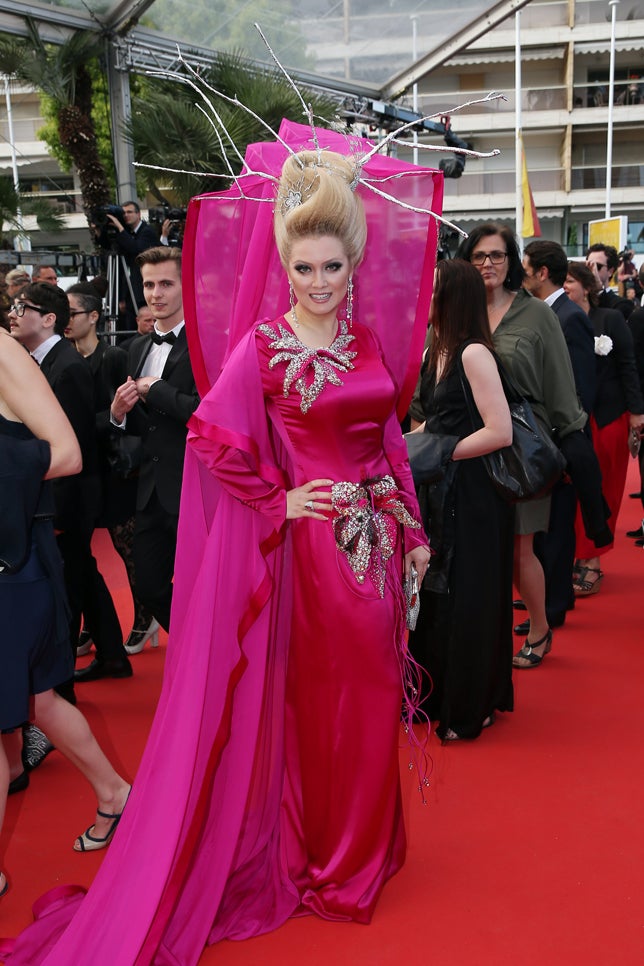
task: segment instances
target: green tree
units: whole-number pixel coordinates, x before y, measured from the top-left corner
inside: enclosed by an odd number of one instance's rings
[[[95,32],[78,30],[59,46],[43,44],[33,19],[27,18],[28,38],[18,40],[2,38],[0,42],[0,72],[14,76],[38,89],[51,100],[61,147],[70,157],[78,172],[83,204],[87,214],[93,208],[108,203],[111,195],[111,187],[105,166],[100,155],[92,113],[93,87],[89,64],[101,53],[103,41]]]
[[[147,188],[161,200],[165,189],[171,189],[175,203],[185,204],[192,195],[225,187],[227,183],[207,177],[207,173],[228,173],[225,157],[235,172],[240,170],[240,161],[224,137],[224,150],[210,122],[198,108],[199,97],[191,87],[175,81],[163,80],[148,83],[140,97],[133,99],[132,118],[126,134],[132,140],[136,162],[198,172],[194,175],[139,169],[147,180]],[[221,55],[209,71],[201,74],[206,82],[229,97],[236,97],[277,131],[282,117],[305,123],[302,105],[294,90],[280,73],[271,69],[250,71],[240,52]],[[245,111],[209,94],[229,134],[243,156],[247,144],[272,139],[273,135],[258,121]],[[332,120],[337,110],[336,101],[318,96],[310,99],[317,123],[324,125]]]
[[[63,227],[63,218],[55,210],[46,198],[29,198],[16,191],[12,179],[6,176],[0,176],[0,248],[6,243],[3,227],[6,222],[15,233],[23,230],[19,216],[19,210],[23,216],[35,216],[40,230],[45,231],[60,231]]]
[[[105,169],[110,186],[110,198],[115,196],[115,179],[113,151],[111,133],[109,95],[107,77],[101,58],[89,61],[86,66],[91,79],[92,93],[92,101],[91,114],[95,132],[98,154]],[[70,152],[62,144],[59,136],[57,103],[49,95],[40,92],[40,108],[44,123],[36,134],[46,145],[49,152],[57,161],[63,171],[68,172],[72,169],[74,162]]]

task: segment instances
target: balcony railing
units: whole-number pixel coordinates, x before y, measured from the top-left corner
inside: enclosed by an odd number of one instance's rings
[[[464,173],[460,179],[445,179],[445,197],[456,197],[476,195],[494,195],[511,193],[515,191],[516,179],[514,168],[507,168],[500,170],[481,170],[478,166],[478,162],[468,162]],[[533,191],[548,191],[553,192],[563,190],[563,170],[559,168],[543,170],[530,170],[530,184]]]
[[[483,90],[454,91],[419,95],[419,111],[426,115],[436,112],[449,114],[451,110],[460,105],[485,98],[490,92],[490,88]],[[522,93],[521,106],[523,111],[527,112],[535,110],[561,110],[566,108],[567,104],[565,85],[525,89]],[[469,106],[463,118],[470,114],[504,114],[513,115],[515,111],[515,94],[513,86],[513,79],[508,78],[508,84],[502,91],[507,99],[499,99]]]
[[[572,190],[587,189],[603,189],[606,185],[606,171],[605,166],[577,165],[572,167],[572,177],[571,184]],[[644,164],[632,164],[628,165],[612,165],[611,187],[615,188],[620,187],[644,187]]]
[[[26,191],[21,193],[21,197],[28,199],[36,198],[50,200],[52,207],[58,214],[71,214],[83,211],[81,191],[70,188],[66,190],[36,191]]]
[[[481,170],[476,161],[468,161],[461,179],[445,179],[445,197],[456,197],[478,195],[496,195],[515,192],[516,178],[514,168],[508,168],[492,170]],[[606,184],[605,165],[579,165],[572,168],[571,190],[592,189],[604,189]],[[560,167],[548,169],[537,169],[531,168],[529,173],[530,185],[533,193],[564,191],[564,170]],[[644,188],[644,165],[630,164],[632,165],[614,165],[612,171],[612,188],[627,187]]]

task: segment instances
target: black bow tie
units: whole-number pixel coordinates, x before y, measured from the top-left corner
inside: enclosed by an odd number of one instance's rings
[[[157,345],[173,345],[176,341],[177,336],[172,331],[164,335],[159,334],[156,330],[152,330],[151,335],[152,341]]]

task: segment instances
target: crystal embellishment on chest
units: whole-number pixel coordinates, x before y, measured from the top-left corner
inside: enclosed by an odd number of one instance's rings
[[[352,361],[358,353],[347,348],[355,338],[349,332],[346,320],[340,320],[337,336],[329,347],[311,348],[303,343],[281,323],[277,323],[277,332],[274,325],[266,323],[259,326],[259,330],[269,339],[269,348],[275,353],[269,363],[270,369],[281,363],[287,363],[283,386],[283,396],[287,398],[292,385],[301,397],[300,408],[303,413],[307,412],[323,390],[327,383],[340,387],[344,383],[337,373],[345,373],[354,368]]]

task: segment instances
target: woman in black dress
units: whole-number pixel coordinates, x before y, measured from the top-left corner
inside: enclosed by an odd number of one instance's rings
[[[62,570],[48,506],[48,484],[43,485],[31,529],[31,541],[24,562],[17,560],[0,572],[0,732],[10,732],[30,718],[46,731],[55,745],[89,780],[99,801],[96,822],[76,840],[74,847],[78,852],[102,849],[110,842],[129,793],[129,787],[106,759],[81,712],[58,695],[52,688],[71,677],[72,668]],[[81,462],[79,447],[70,425],[46,381],[30,356],[9,334],[0,329],[0,441],[3,451],[2,493],[6,497],[12,493],[19,505],[23,480],[46,479],[78,473]],[[9,780],[9,765],[4,746],[0,740],[0,828],[4,817]],[[23,510],[22,505],[2,506],[5,522]],[[7,530],[0,528],[0,560],[6,550]],[[0,896],[7,891],[7,877],[0,871]],[[20,480],[20,487],[12,488],[12,481]]]
[[[414,658],[428,670],[433,688],[424,706],[431,720],[439,720],[437,734],[444,740],[475,738],[494,721],[495,712],[513,709],[512,668],[512,610],[513,510],[494,490],[480,456],[510,444],[512,435],[510,415],[492,349],[484,286],[479,272],[466,261],[456,260],[439,262],[431,311],[432,338],[427,365],[422,377],[421,399],[427,422],[419,430],[458,438],[444,481],[421,489],[419,496],[426,531],[431,535],[433,557],[421,593],[421,609],[416,631],[409,636]],[[473,424],[466,394],[475,407]]]

